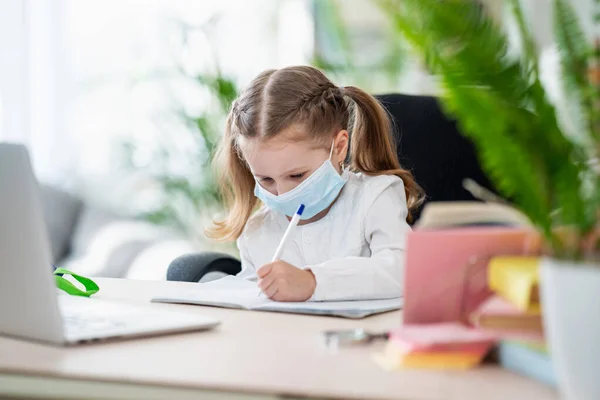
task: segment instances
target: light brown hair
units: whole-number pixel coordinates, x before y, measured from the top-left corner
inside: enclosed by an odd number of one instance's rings
[[[254,194],[255,180],[239,149],[239,137],[248,138],[270,139],[294,124],[301,125],[308,138],[323,142],[324,146],[329,147],[334,134],[342,130],[348,130],[350,134],[349,170],[370,175],[397,175],[403,180],[409,209],[408,221],[411,222],[411,212],[422,202],[422,190],[416,183],[411,173],[401,167],[397,155],[390,119],[386,111],[374,97],[358,88],[350,86],[342,88],[336,86],[318,69],[307,66],[296,66],[273,70],[268,70],[258,75],[233,103],[226,124],[225,131],[215,158],[220,187],[228,214],[224,220],[215,222],[206,232],[209,237],[222,241],[235,240],[240,236],[258,201]]]

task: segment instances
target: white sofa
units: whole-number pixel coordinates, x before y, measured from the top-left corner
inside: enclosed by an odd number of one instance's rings
[[[200,250],[188,241],[168,229],[155,226],[147,222],[121,216],[114,212],[89,204],[74,196],[59,189],[41,184],[41,198],[50,239],[54,264],[88,276],[119,277],[137,279],[166,280],[166,272],[170,262],[178,256]]]

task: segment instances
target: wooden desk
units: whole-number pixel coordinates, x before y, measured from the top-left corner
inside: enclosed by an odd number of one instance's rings
[[[222,325],[214,331],[183,334],[64,348],[55,347],[0,337],[0,397],[26,397],[108,399],[209,399],[226,397],[232,399],[275,398],[279,396],[329,398],[439,400],[444,399],[500,399],[558,399],[557,393],[546,386],[495,367],[486,367],[467,372],[443,372],[414,370],[387,372],[379,368],[371,359],[376,347],[346,348],[334,354],[323,345],[321,332],[327,329],[363,327],[374,330],[389,329],[399,324],[401,312],[390,313],[356,321],[335,318],[243,311],[193,306],[155,304],[156,307],[170,308],[183,307],[188,311],[216,317],[222,321]],[[148,301],[161,285],[191,285],[184,283],[98,279],[101,290],[96,296],[136,303]]]

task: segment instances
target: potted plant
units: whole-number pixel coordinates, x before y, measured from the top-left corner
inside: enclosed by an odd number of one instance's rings
[[[600,217],[600,173],[598,167],[600,147],[600,46],[585,39],[578,19],[567,0],[553,0],[555,37],[560,56],[564,95],[568,102],[567,110],[576,127],[572,132],[566,129],[541,82],[536,47],[518,0],[508,1],[519,33],[520,51],[513,51],[506,32],[487,14],[479,2],[471,0],[383,0],[382,4],[406,39],[424,58],[429,69],[438,77],[443,93],[442,102],[457,120],[463,131],[476,144],[482,164],[502,194],[529,217],[544,237],[548,250],[541,263],[542,286],[541,290],[546,332],[558,380],[565,397],[580,400],[600,398],[600,242],[598,232]]]

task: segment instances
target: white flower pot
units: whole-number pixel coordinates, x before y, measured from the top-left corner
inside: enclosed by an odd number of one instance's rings
[[[600,265],[583,264],[546,258],[541,261],[541,296],[544,318],[545,333],[548,342],[559,387],[565,399],[572,400],[600,400]]]

